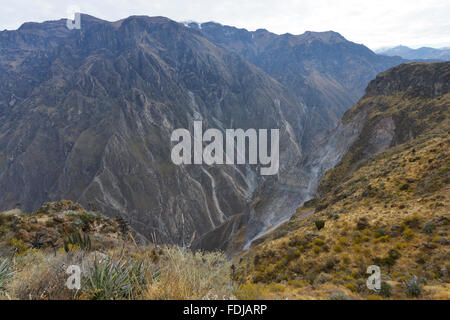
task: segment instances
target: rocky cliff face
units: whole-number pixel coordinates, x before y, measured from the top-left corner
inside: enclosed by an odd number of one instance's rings
[[[377,76],[368,86],[365,94],[354,107],[346,112],[341,123],[321,149],[318,159],[332,161],[339,158],[334,151],[344,146],[347,150],[335,167],[327,171],[320,183],[317,194],[307,202],[285,223],[254,241],[249,250],[240,255],[236,275],[241,281],[259,288],[267,288],[262,297],[283,298],[332,298],[332,292],[356,299],[380,299],[387,298],[402,299],[414,297],[446,300],[448,296],[448,253],[450,245],[448,230],[450,203],[449,191],[450,177],[449,163],[450,95],[450,62],[442,63],[411,63],[399,65]],[[367,267],[374,264],[380,267],[385,288],[375,292],[367,289]],[[419,284],[420,289],[412,294],[407,285],[416,279],[425,279]],[[316,168],[328,161],[317,161]],[[269,283],[278,283],[273,287]]]
[[[194,22],[187,25],[198,30],[211,41],[232,51],[237,53],[260,68],[290,89],[293,94],[304,101],[308,109],[308,117],[305,123],[306,129],[303,144],[314,149],[318,137],[323,137],[328,129],[334,128],[345,111],[356,103],[364,93],[367,83],[379,73],[406,60],[396,57],[379,56],[363,45],[346,40],[343,36],[336,32],[314,32],[308,31],[300,35],[285,34],[281,35],[274,34],[264,29],[260,29],[253,32],[211,22],[200,24]]]
[[[324,194],[348,175],[355,170],[365,161],[371,157],[387,149],[427,134],[431,136],[436,132],[445,131],[444,127],[448,125],[448,100],[450,73],[450,63],[413,63],[403,64],[378,75],[367,87],[365,96],[343,116],[341,127],[350,126],[358,126],[358,136],[338,166],[327,173],[319,188],[319,193]]]
[[[172,131],[178,127],[192,130],[193,120],[203,120],[203,128],[280,128],[281,172],[300,158],[304,106],[276,81],[237,55],[215,45],[194,30],[165,18],[133,17],[113,23],[82,15],[82,30],[65,31],[65,21],[51,22],[51,27],[37,24],[36,29],[26,25],[14,33],[2,33],[2,68],[8,70],[0,96],[0,172],[1,206],[6,209],[19,205],[26,211],[35,210],[44,201],[63,198],[77,200],[90,209],[94,208],[111,215],[119,213],[129,219],[135,229],[155,241],[188,245],[193,239],[225,222],[230,215],[245,211],[257,185],[264,182],[256,166],[175,166],[170,157]],[[61,37],[55,37],[53,31],[47,33],[48,28],[57,30]],[[14,56],[17,49],[23,56]]]
[[[82,14],[82,29],[68,31],[63,20],[39,24],[27,23],[17,30],[0,32],[0,208],[7,209],[19,206],[30,213],[46,201],[66,199],[78,201],[89,210],[97,209],[110,216],[119,213],[129,220],[134,229],[153,241],[186,245],[196,242],[202,247],[201,234],[217,247],[238,247],[251,240],[267,227],[288,218],[300,204],[314,193],[318,179],[326,169],[335,164],[346,149],[348,141],[343,138],[330,148],[315,148],[326,143],[323,133],[332,128],[338,117],[357,98],[366,82],[378,72],[398,62],[397,58],[379,57],[366,48],[349,42],[336,33],[307,33],[301,36],[277,36],[264,31],[255,32],[239,31],[239,37],[229,36],[229,30],[213,24],[197,29],[160,17],[132,17],[116,22],[107,22]],[[175,166],[170,159],[170,135],[176,127],[192,130],[193,120],[203,120],[203,128],[280,129],[280,170],[278,176],[259,176],[259,167],[254,165],[212,166]],[[352,126],[340,130],[352,136]]]

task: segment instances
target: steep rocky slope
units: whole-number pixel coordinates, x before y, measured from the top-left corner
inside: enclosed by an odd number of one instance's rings
[[[0,96],[0,204],[3,209],[18,207],[27,212],[33,211],[47,200],[71,199],[78,201],[91,210],[100,210],[111,217],[120,212],[140,232],[154,241],[187,245],[195,238],[224,222],[230,215],[243,212],[256,187],[263,181],[256,166],[177,166],[172,164],[170,156],[172,130],[185,127],[192,132],[193,120],[203,120],[203,128],[280,128],[281,154],[280,172],[300,158],[304,105],[275,80],[237,55],[215,45],[194,30],[162,17],[132,17],[113,23],[82,15],[83,28],[66,32],[65,20],[23,26],[17,31],[0,33],[2,48],[1,67],[9,72],[4,74]]]
[[[343,132],[341,128],[352,126],[357,133],[348,151],[336,167],[328,171],[320,183],[318,195],[303,205],[287,223],[254,242],[249,252],[242,255],[236,278],[247,282],[248,290],[267,297],[313,298],[405,298],[410,297],[448,299],[449,287],[448,265],[450,244],[449,236],[450,206],[449,191],[450,67],[448,63],[413,63],[400,65],[380,74],[369,85],[363,98],[345,114],[332,139],[338,139]],[[375,293],[366,288],[367,267],[374,264],[380,266],[384,283],[382,289]]]
[[[398,57],[389,57],[376,54],[363,45],[346,40],[343,36],[336,32],[314,32],[308,31],[300,35],[284,34],[279,36],[264,29],[260,29],[253,32],[212,22],[202,23],[191,23],[187,25],[200,31],[211,41],[232,51],[237,53],[272,76],[304,101],[308,109],[307,131],[304,137],[304,143],[313,147],[318,137],[326,133],[327,129],[334,128],[345,111],[356,103],[363,94],[367,84],[379,73],[404,61]]]
[[[287,173],[278,179],[277,183],[266,185],[259,189],[250,206],[248,218],[238,217],[229,221],[218,230],[209,233],[194,247],[227,249],[233,229],[238,231],[233,235],[232,247],[248,246],[252,240],[264,233],[266,228],[277,226],[290,217],[298,206],[315,194],[318,183],[325,171],[335,166],[357,135],[356,124],[339,128],[340,134],[331,136],[333,143],[329,143],[330,131],[335,128],[342,114],[361,97],[368,82],[380,72],[400,63],[405,60],[398,57],[389,57],[377,55],[365,46],[351,42],[335,32],[307,32],[301,35],[277,35],[262,29],[253,32],[210,22],[201,24],[195,23],[186,23],[189,27],[199,31],[211,41],[240,55],[269,74],[282,84],[296,97],[305,102],[306,114],[302,121],[304,132],[302,136],[302,154],[301,161],[287,169]],[[242,221],[248,219],[248,224]]]

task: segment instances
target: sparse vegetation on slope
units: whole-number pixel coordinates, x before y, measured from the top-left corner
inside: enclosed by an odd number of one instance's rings
[[[161,247],[144,243],[137,244],[124,218],[110,219],[98,213],[85,211],[81,206],[70,201],[60,202],[48,203],[31,215],[26,215],[17,210],[0,213],[1,225],[3,232],[0,238],[0,299],[215,299],[230,299],[234,297],[235,285],[231,278],[231,262],[220,252],[207,253],[195,252],[183,248],[168,246]],[[71,290],[65,284],[70,275],[66,272],[69,265],[79,266],[81,271],[81,290]]]
[[[247,292],[252,292],[251,288],[265,288],[262,297],[338,299],[406,299],[415,298],[450,299],[449,260],[450,242],[449,238],[450,206],[449,196],[450,166],[449,112],[450,100],[448,85],[450,63],[438,64],[411,64],[395,68],[381,75],[369,85],[368,94],[344,116],[344,121],[352,121],[355,115],[362,112],[367,113],[367,121],[359,137],[337,167],[329,171],[322,180],[317,197],[305,203],[289,221],[263,238],[257,240],[249,252],[243,256],[236,273],[236,279],[247,286]],[[367,268],[371,265],[378,265],[381,269],[382,288],[375,292],[366,288]],[[310,216],[304,214],[312,211],[316,212]],[[412,79],[404,79],[409,73]]]
[[[450,267],[449,260],[450,241],[448,236],[450,217],[449,198],[449,139],[436,138],[402,150],[381,154],[352,174],[344,184],[340,185],[339,192],[317,202],[329,204],[326,208],[305,219],[297,218],[312,207],[302,207],[290,221],[263,239],[244,258],[237,271],[237,278],[243,282],[248,281],[254,285],[263,284],[268,297],[309,298],[328,298],[336,291],[353,298],[366,298],[374,293],[366,288],[367,267],[374,264],[381,266],[382,278],[392,289],[392,294],[380,294],[385,298],[425,298],[448,299],[450,291],[448,271]],[[422,189],[424,183],[430,183],[437,189],[426,192]],[[319,231],[316,224],[318,217],[327,221]],[[424,290],[410,289],[412,281]],[[269,290],[274,283],[278,283],[276,293]],[[347,195],[336,202],[335,197],[343,194]],[[408,188],[401,187],[408,182]]]

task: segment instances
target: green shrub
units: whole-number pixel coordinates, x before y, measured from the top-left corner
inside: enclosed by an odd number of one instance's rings
[[[333,257],[327,259],[322,269],[325,271],[328,271],[332,270],[339,261],[337,258]]]
[[[401,255],[397,250],[393,249],[392,248],[389,252],[387,257],[381,258],[377,257],[374,259],[374,263],[378,265],[384,265],[388,266],[389,269],[389,271],[391,266],[395,265],[396,261]]]
[[[327,217],[328,219],[332,219],[337,220],[339,219],[339,214],[337,213],[332,212],[328,214]]]
[[[401,256],[400,252],[396,251],[398,250],[392,249],[388,252],[389,259],[390,258],[394,260],[397,260]]]
[[[9,243],[14,250],[15,254],[19,255],[17,256],[22,256],[27,254],[29,253],[31,249],[30,246],[25,243],[22,239],[18,239],[14,237],[9,240]]]
[[[414,236],[414,231],[410,228],[406,228],[403,232],[403,237],[408,240],[412,239]]]
[[[336,292],[334,293],[329,296],[329,300],[349,300],[349,297],[344,293],[338,292]]]
[[[314,244],[320,246],[324,245],[325,241],[324,240],[320,238],[317,238],[314,240]]]
[[[369,222],[367,217],[362,217],[358,220],[357,225],[357,229],[359,230],[363,230],[369,227]]]
[[[317,220],[315,221],[315,225],[317,229],[318,230],[322,230],[320,229],[324,228],[325,224],[325,221],[323,220]]]
[[[386,236],[381,236],[378,238],[374,239],[374,243],[383,242],[389,242],[389,235],[384,235]]]
[[[351,291],[354,292],[358,291],[357,290],[357,288],[355,284],[352,283],[348,283],[343,286],[345,287]]]
[[[420,225],[420,217],[418,214],[414,214],[405,218],[404,222],[408,227],[413,228],[418,228]]]
[[[377,229],[375,232],[375,236],[376,238],[384,236],[387,234],[385,230],[381,228]]]
[[[4,227],[2,226],[0,226],[0,240],[6,233],[6,231]]]
[[[74,246],[78,246],[80,249],[88,251],[91,249],[91,240],[88,234],[83,233],[79,231],[76,231],[70,234],[67,234],[64,240],[64,247],[66,251],[68,251]]]
[[[405,292],[408,296],[413,297],[418,297],[422,292],[422,288],[416,276],[412,276],[414,277],[408,280],[408,281],[404,283],[405,288]]]
[[[435,229],[435,224],[434,226],[433,222],[429,221],[423,224],[422,231],[423,232],[427,234],[431,234]]]
[[[12,278],[13,274],[13,267],[12,262],[8,259],[1,259],[0,257],[0,290],[5,290],[7,282]]]
[[[344,263],[346,264],[350,264],[351,260],[349,255],[348,254],[344,254],[342,257]]]
[[[388,283],[384,281],[382,281],[381,284],[381,286],[379,290],[377,290],[377,294],[384,298],[388,298],[392,296],[392,286]]]
[[[101,214],[97,212],[85,211],[81,212],[71,211],[67,213],[67,215],[75,217],[73,219],[73,224],[78,228],[84,231],[89,231],[90,225],[96,220],[101,218]]]

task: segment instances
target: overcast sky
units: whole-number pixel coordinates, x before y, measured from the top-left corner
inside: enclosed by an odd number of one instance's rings
[[[413,47],[424,46],[441,47],[450,46],[450,0],[424,0],[420,1],[408,0],[315,0],[192,0],[188,1],[174,0],[107,0],[101,1],[81,0],[0,0],[0,30],[6,29],[10,30],[17,29],[23,22],[53,20],[67,17],[68,7],[75,5],[79,7],[80,11],[106,20],[113,21],[134,15],[165,16],[177,21],[193,20],[199,22],[215,21],[224,24],[254,30],[261,28],[280,34],[285,33],[300,34],[306,31],[323,31],[332,30],[340,33],[349,40],[364,44],[373,49],[401,44]]]

